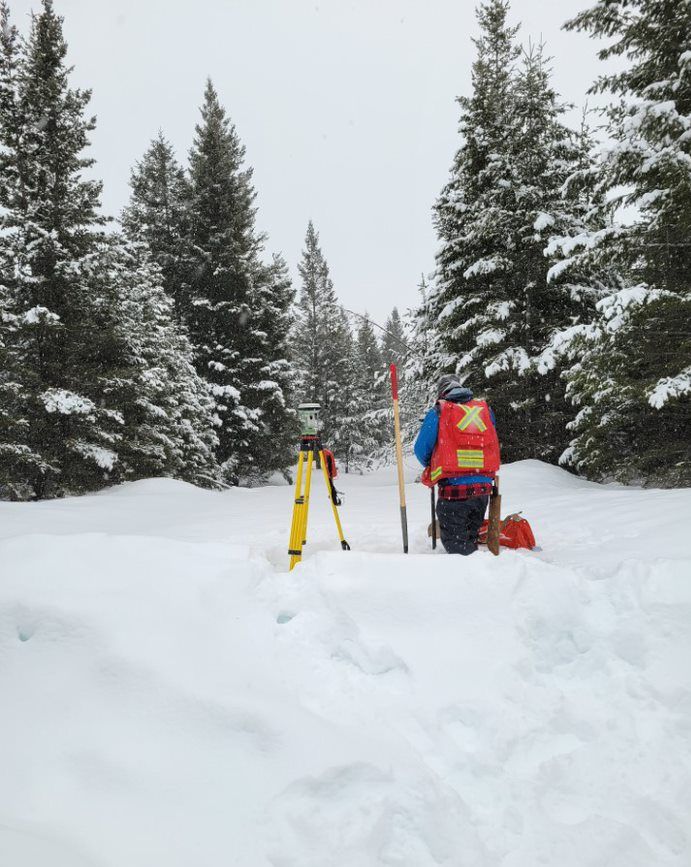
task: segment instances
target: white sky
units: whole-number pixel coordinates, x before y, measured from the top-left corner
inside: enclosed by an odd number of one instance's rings
[[[186,163],[206,77],[210,75],[246,149],[258,195],[258,228],[268,233],[267,250],[283,252],[295,277],[308,219],[314,219],[340,300],[349,308],[366,310],[381,323],[395,303],[402,310],[416,303],[420,273],[432,271],[436,246],[430,209],[445,180],[458,143],[456,95],[469,93],[475,23],[474,0],[168,0],[55,0],[56,11],[64,17],[74,84],[93,89],[92,107],[98,118],[92,153],[98,161],[97,173],[104,181],[104,209],[116,215],[127,200],[129,171],[160,127]],[[522,23],[522,40],[543,38],[554,61],[556,87],[566,100],[583,105],[586,90],[600,71],[595,43],[584,34],[562,32],[562,22],[590,4],[590,0],[513,0],[512,21]],[[39,6],[38,0],[9,0],[14,22],[26,33],[28,11]]]

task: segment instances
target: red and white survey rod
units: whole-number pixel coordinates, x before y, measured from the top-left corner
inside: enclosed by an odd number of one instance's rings
[[[394,416],[394,423],[396,454],[398,473],[399,494],[403,547],[404,553],[408,553],[408,537],[407,516],[403,467],[403,461],[400,425],[397,372],[396,365],[392,363],[390,366],[391,382]]]

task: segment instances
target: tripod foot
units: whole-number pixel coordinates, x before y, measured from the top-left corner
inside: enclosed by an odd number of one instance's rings
[[[350,546],[346,540],[342,540],[341,543],[342,550],[347,551],[351,550]]]

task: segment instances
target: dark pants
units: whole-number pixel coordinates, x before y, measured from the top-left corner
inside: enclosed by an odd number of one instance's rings
[[[450,500],[438,499],[437,504],[437,512],[441,540],[446,552],[453,554],[469,555],[477,550],[478,533],[483,521],[489,498],[485,496],[462,500]]]

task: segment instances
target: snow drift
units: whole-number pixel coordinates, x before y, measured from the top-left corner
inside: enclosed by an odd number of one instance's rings
[[[96,496],[39,504],[0,504],[0,866],[13,867],[208,867],[225,864],[241,867],[534,867],[537,863],[565,867],[689,867],[691,784],[691,562],[684,531],[691,519],[691,491],[638,491],[592,485],[533,461],[504,468],[504,511],[526,510],[543,550],[454,558],[427,548],[428,492],[409,484],[412,554],[399,554],[396,482],[391,472],[339,479],[348,496],[341,515],[353,552],[339,552],[326,497],[314,496],[305,562],[286,573],[291,491],[287,486],[213,494],[167,479],[129,484]]]

